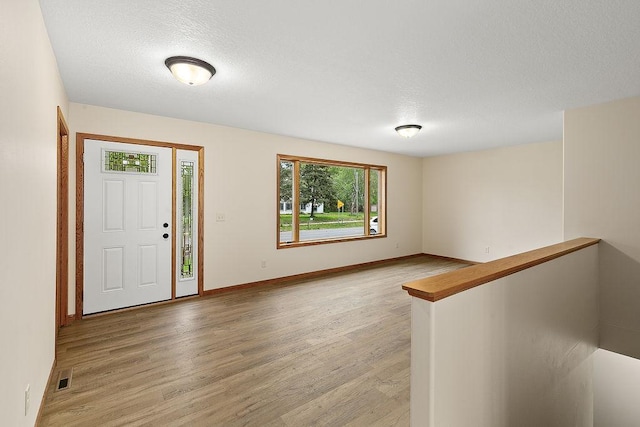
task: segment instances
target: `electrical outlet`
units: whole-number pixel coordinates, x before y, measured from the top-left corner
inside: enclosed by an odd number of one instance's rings
[[[29,410],[30,404],[30,385],[28,384],[25,390],[24,401],[24,408],[25,416],[27,416]]]
[[[267,262],[266,260],[262,260],[261,263],[261,268],[266,268],[267,266]]]
[[[396,249],[399,249],[400,245],[399,243],[396,243]]]
[[[485,253],[488,254],[490,253],[490,247],[488,246],[486,247],[485,248]]]
[[[224,222],[226,220],[225,215],[224,213],[216,213],[216,221],[219,222]]]

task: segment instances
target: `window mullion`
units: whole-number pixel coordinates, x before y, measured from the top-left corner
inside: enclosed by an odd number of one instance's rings
[[[370,168],[365,166],[364,171],[364,218],[365,236],[370,235]]]
[[[300,241],[299,237],[299,223],[300,201],[300,162],[296,159],[293,163],[293,190],[292,213],[292,241],[296,243]]]

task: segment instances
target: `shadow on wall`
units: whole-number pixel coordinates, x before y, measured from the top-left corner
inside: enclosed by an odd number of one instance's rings
[[[590,271],[583,270],[577,276],[585,276],[577,281],[571,268],[557,271],[534,268],[521,272],[521,276],[530,276],[540,283],[555,283],[553,295],[541,291],[539,286],[521,286],[517,281],[508,287],[505,301],[506,319],[504,330],[509,348],[505,349],[506,383],[505,397],[508,425],[525,427],[550,426],[589,426],[592,410],[586,410],[583,395],[591,389],[590,381],[592,366],[592,355],[596,351],[598,339],[597,298],[597,287],[594,279],[593,286],[580,292],[581,284],[589,282],[586,276],[597,274],[595,267]]]
[[[621,354],[640,359],[640,262],[610,242],[601,241],[599,245],[600,320],[600,347]]]

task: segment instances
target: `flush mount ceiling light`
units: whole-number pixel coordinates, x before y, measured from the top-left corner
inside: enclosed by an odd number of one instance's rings
[[[216,72],[215,68],[208,63],[199,59],[185,56],[176,56],[165,59],[165,64],[177,80],[186,84],[194,86],[200,85],[206,83]]]
[[[408,124],[410,125],[405,125],[399,126],[395,128],[396,132],[401,136],[406,137],[404,138],[409,138],[414,136],[421,130],[422,126],[420,125],[412,124]]]

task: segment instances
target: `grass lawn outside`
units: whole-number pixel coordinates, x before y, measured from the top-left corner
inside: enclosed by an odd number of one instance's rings
[[[315,230],[320,229],[346,228],[355,227],[364,227],[364,213],[360,213],[352,214],[348,212],[329,212],[325,213],[314,213],[314,219],[310,218],[310,214],[299,214],[300,228],[303,229]],[[280,214],[280,231],[291,231],[292,214]],[[377,216],[377,212],[371,212],[370,218]]]

